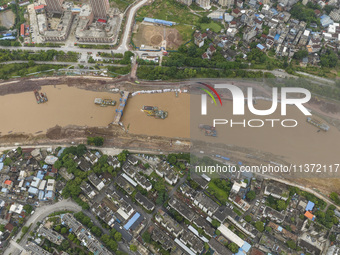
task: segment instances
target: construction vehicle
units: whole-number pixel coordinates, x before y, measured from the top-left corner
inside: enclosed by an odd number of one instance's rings
[[[107,99],[95,98],[94,103],[101,106],[102,107],[110,106],[114,106],[116,105],[116,101],[115,100]]]
[[[328,131],[330,127],[324,123],[323,123],[320,121],[314,118],[308,117],[307,117],[306,121],[311,124],[317,127],[321,130],[326,131]]]
[[[199,127],[202,131],[203,129],[206,136],[210,136],[217,137],[217,132],[215,128],[215,127],[207,125],[201,124],[200,123]]]
[[[158,119],[164,119],[168,117],[168,113],[167,111],[159,110],[158,107],[152,106],[143,106],[142,111],[144,111],[149,116],[153,116]]]
[[[34,94],[37,102],[38,104],[43,103],[48,101],[48,99],[46,95],[46,93],[40,93],[36,90],[34,90]]]

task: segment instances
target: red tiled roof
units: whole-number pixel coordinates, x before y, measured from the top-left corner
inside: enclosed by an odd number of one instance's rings
[[[312,220],[314,217],[314,216],[311,212],[307,211],[305,214],[305,215],[307,218]]]
[[[44,8],[44,5],[38,5],[40,6],[35,6],[34,9],[37,10]]]
[[[11,185],[12,181],[10,180],[6,180],[4,183],[4,184],[9,185]]]
[[[25,25],[23,24],[21,24],[20,29],[20,35],[23,36],[25,32]]]
[[[10,223],[8,223],[5,227],[5,229],[9,231],[10,232],[13,230],[14,226]]]

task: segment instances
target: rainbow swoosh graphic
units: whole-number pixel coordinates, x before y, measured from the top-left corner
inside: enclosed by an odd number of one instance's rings
[[[211,86],[205,83],[199,82],[198,83],[202,85],[203,85],[208,88],[212,91],[214,92],[214,93],[217,97],[218,98],[221,105],[222,107],[222,102],[220,97],[216,90]],[[216,101],[214,97],[211,92],[206,89],[202,88],[199,88],[204,91],[211,97],[214,102],[215,105],[217,105]]]

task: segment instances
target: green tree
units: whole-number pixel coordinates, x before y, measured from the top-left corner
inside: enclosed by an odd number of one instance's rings
[[[213,219],[211,223],[213,227],[217,228],[221,225],[219,221],[215,219]]]
[[[132,244],[130,246],[130,250],[134,252],[138,251],[137,250],[137,246]]]
[[[66,234],[67,232],[67,228],[63,227],[62,229],[61,227],[61,232],[59,233],[63,234]]]
[[[120,242],[122,239],[122,234],[118,232],[117,231],[114,235],[114,239],[118,242]]]
[[[8,156],[3,162],[5,166],[9,166],[12,162],[12,161]]]
[[[285,210],[287,206],[286,207],[286,203],[282,200],[278,200],[277,203],[277,210],[280,211]]]
[[[238,252],[238,246],[234,243],[232,242],[227,245],[229,246],[227,246],[230,251],[235,254],[236,253]]]
[[[251,222],[252,218],[250,215],[247,215],[244,217],[245,221],[250,222]]]
[[[67,240],[62,241],[61,245],[60,243],[60,247],[62,250],[66,250],[70,247],[70,243],[69,240],[65,239]]]
[[[272,232],[272,228],[268,226],[266,226],[265,229],[268,233],[271,233]]]
[[[31,214],[32,210],[33,212],[33,208],[30,204],[26,204],[23,208],[24,211],[25,209],[26,214]]]
[[[294,250],[296,250],[297,247],[295,242],[292,240],[288,240],[286,243],[288,247]]]
[[[331,234],[329,237],[329,239],[332,243],[333,242],[336,240],[336,235],[335,234]]]
[[[255,223],[255,227],[259,232],[263,232],[264,230],[264,226],[263,222],[259,221]]]
[[[26,234],[28,232],[29,228],[28,226],[24,226],[23,228],[22,226],[22,233]]]
[[[168,157],[168,159],[169,163],[173,165],[174,164],[176,163],[177,159],[175,155],[172,155]]]
[[[300,60],[301,60],[306,57],[308,56],[308,51],[306,50],[300,50],[294,54],[294,58]]]
[[[104,138],[102,137],[96,136],[98,137],[88,137],[87,140],[87,144],[89,145],[102,146],[104,143]]]
[[[147,231],[145,231],[142,235],[142,240],[143,238],[144,242],[149,243],[151,243],[151,234]]]
[[[247,192],[246,196],[248,200],[252,200],[255,199],[256,195],[255,191],[251,190],[252,191]]]
[[[340,205],[340,200],[338,194],[336,192],[332,192],[329,197],[330,197],[330,199],[334,201],[336,204]],[[338,86],[340,87],[340,82],[338,82],[337,85]]]

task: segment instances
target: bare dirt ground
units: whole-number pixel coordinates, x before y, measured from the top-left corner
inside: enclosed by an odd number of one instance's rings
[[[136,34],[134,35],[133,40],[136,46],[140,47],[142,45],[151,46],[155,46],[160,47],[163,40],[165,39],[167,43],[167,48],[173,49],[177,49],[183,42],[180,34],[177,29],[168,27],[149,24],[141,24],[138,26],[138,30]]]
[[[0,25],[6,27],[6,28],[10,28],[14,25],[15,17],[14,12],[13,14],[12,10],[6,10],[8,11],[1,12],[0,15]]]

